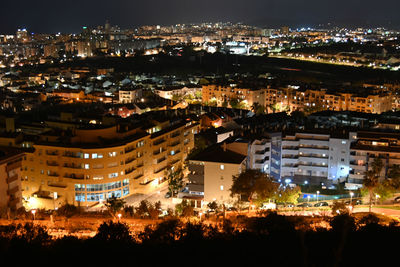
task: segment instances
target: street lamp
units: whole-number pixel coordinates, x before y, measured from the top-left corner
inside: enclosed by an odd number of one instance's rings
[[[35,220],[35,217],[36,211],[34,208],[33,210],[31,210],[32,215],[33,213],[33,220]]]
[[[118,220],[120,221],[122,214],[120,213],[116,216],[118,216]]]
[[[378,200],[380,197],[380,195],[376,194],[376,206],[378,204]]]
[[[352,206],[352,198],[354,194],[353,192],[350,192],[350,195],[351,199],[350,203]]]
[[[310,196],[310,195],[307,196],[308,202],[309,204]]]
[[[315,192],[317,193],[317,202],[318,204],[318,199],[320,191]]]

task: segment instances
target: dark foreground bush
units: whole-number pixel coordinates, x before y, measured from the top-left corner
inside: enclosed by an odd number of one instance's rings
[[[186,265],[195,266],[363,266],[382,266],[397,258],[397,243],[400,238],[400,228],[394,224],[386,226],[381,225],[372,217],[364,219],[360,225],[348,214],[337,216],[331,220],[332,229],[298,230],[293,218],[271,213],[264,217],[244,219],[244,229],[236,229],[230,221],[226,220],[220,225],[212,226],[194,222],[183,223],[179,220],[168,220],[152,227],[148,227],[136,237],[131,234],[127,225],[110,221],[101,224],[95,237],[83,240],[68,236],[57,240],[50,240],[45,229],[31,224],[4,226],[0,227],[0,255],[3,261],[11,259],[18,265],[49,266],[178,266]]]

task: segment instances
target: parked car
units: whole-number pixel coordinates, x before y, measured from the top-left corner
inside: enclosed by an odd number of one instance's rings
[[[206,214],[211,215],[212,214],[216,214],[216,210],[214,209],[208,209],[206,212]]]
[[[276,209],[276,204],[274,203],[265,203],[259,208],[262,210],[267,210]]]
[[[359,199],[355,199],[351,201],[353,202],[351,204],[350,200],[346,201],[345,203],[346,205],[350,205],[350,204],[354,206],[355,205],[361,205],[362,203],[363,202]]]
[[[165,198],[170,198],[171,196],[171,192],[167,192],[165,195]]]
[[[288,203],[284,206],[290,208],[296,207],[295,206],[295,204],[291,203]]]
[[[326,202],[319,202],[315,204],[314,203],[314,207],[317,207],[328,206],[330,205]]]
[[[305,202],[306,203],[302,203],[298,205],[296,206],[298,207],[312,207],[312,204]]]
[[[397,196],[399,197],[394,198],[394,203],[400,203],[400,196]]]
[[[233,207],[229,207],[225,210],[230,211],[237,211],[237,208]]]

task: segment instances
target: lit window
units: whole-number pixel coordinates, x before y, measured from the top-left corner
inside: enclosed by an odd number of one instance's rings
[[[89,164],[85,164],[84,167],[85,169],[89,169]]]
[[[347,142],[344,140],[342,140],[342,144],[346,144]]]
[[[118,176],[118,172],[114,172],[116,173],[111,173],[109,174],[109,178],[119,177]]]
[[[88,159],[89,158],[89,154],[87,153],[85,153],[84,156],[85,159]]]

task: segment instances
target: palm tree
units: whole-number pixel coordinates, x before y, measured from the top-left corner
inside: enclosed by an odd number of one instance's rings
[[[381,159],[377,157],[376,157],[371,164],[371,169],[367,171],[364,178],[363,185],[368,190],[369,196],[369,212],[371,212],[372,208],[372,200],[374,196],[375,191],[379,184],[379,179],[380,173],[383,167],[383,163]]]

